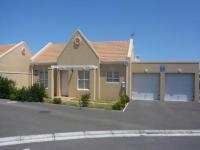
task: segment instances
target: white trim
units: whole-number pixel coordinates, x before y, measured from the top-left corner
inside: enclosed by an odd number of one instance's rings
[[[90,89],[83,89],[77,88],[78,91],[90,91]]]
[[[133,54],[132,50],[133,52],[133,39],[130,39],[129,45],[128,56],[130,59],[132,56],[132,52]]]
[[[11,74],[22,74],[33,75],[31,73],[27,72],[23,72],[9,71],[0,71],[0,73]]]
[[[52,65],[51,68],[52,69],[68,70],[74,69],[77,70],[86,70],[97,69],[98,67],[94,65]]]
[[[87,79],[79,79],[79,71],[81,71],[85,72],[87,70],[78,70],[77,73],[77,90],[80,91],[90,91],[90,71],[88,71],[89,73],[89,78]],[[84,82],[87,81],[89,81],[89,89],[83,88],[84,89],[80,88],[79,87],[79,80],[84,80]],[[84,76],[85,78],[85,74],[84,72]],[[85,88],[85,83],[84,86]]]
[[[55,60],[54,62],[52,61],[38,61],[36,62],[31,62],[31,64],[38,65],[44,64],[45,65],[49,65],[56,64]]]
[[[125,83],[126,81],[125,85],[126,83],[126,95],[128,95],[128,64],[126,64],[125,68],[126,66],[126,78]]]
[[[93,73],[94,78],[93,76],[94,82],[93,80],[94,86],[93,84],[94,88],[94,93],[93,91],[94,95],[93,93],[94,97],[93,98],[95,101],[96,97],[96,69],[95,69],[92,71]]]
[[[128,59],[127,61],[122,60],[124,61],[101,61],[101,64],[127,64],[128,63]]]
[[[107,82],[107,81],[104,83],[109,84],[119,84],[120,82],[121,81],[117,82]]]
[[[40,54],[48,47],[53,44],[51,43],[53,42],[50,42],[48,43],[40,50],[33,56],[31,58],[32,62],[33,60],[34,59]]]
[[[1,55],[0,54],[0,58],[1,58],[9,53],[14,50],[19,46],[23,44],[24,43],[26,42],[22,41],[12,47],[4,53]]]

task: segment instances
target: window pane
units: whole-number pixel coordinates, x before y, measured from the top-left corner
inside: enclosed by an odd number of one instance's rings
[[[114,72],[114,78],[119,78],[119,72]]]
[[[89,71],[85,71],[85,79],[89,79]]]
[[[82,71],[78,71],[79,80],[80,79],[84,79],[84,72]]]
[[[107,82],[112,82],[112,78],[107,78]]]
[[[85,89],[89,89],[89,80],[85,80]]]
[[[79,83],[79,89],[84,89],[84,80],[80,80],[78,81]]]
[[[48,80],[48,72],[45,72],[45,80]]]
[[[119,78],[115,78],[114,80],[113,78],[113,82],[119,82]]]
[[[112,78],[112,72],[107,72],[107,78]]]

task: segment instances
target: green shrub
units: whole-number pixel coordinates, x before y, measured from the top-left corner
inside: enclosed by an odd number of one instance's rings
[[[20,88],[22,89],[15,89],[17,88],[12,89],[12,91],[9,96],[10,99],[13,100],[23,101],[36,102],[42,102],[45,100],[42,98],[46,97],[46,92],[44,87],[36,83],[34,85],[27,88],[25,87]]]
[[[61,104],[62,102],[60,98],[54,98],[52,102],[54,104]]]
[[[129,96],[125,95],[122,95],[120,98],[120,100],[113,104],[112,109],[115,110],[122,110],[130,100]]]
[[[122,105],[120,101],[117,101],[117,102],[113,104],[112,109],[115,110],[122,110]]]
[[[17,94],[16,97],[18,101],[20,101],[24,102],[25,101],[29,101],[30,99],[30,94],[31,96],[29,89],[25,87],[22,87],[22,88],[18,90],[19,91],[15,93]]]
[[[130,100],[129,96],[125,95],[122,95],[120,98],[121,103],[125,104],[129,102]]]
[[[80,106],[85,107],[87,107],[89,103],[90,93],[86,93],[87,94],[83,94],[81,97],[80,102]]]
[[[8,79],[8,78],[0,76],[0,98],[4,98],[8,99],[10,96],[13,90],[14,88],[15,90],[15,82],[11,80]]]
[[[34,84],[30,87],[28,88],[27,93],[29,97],[27,100],[29,101],[38,102],[42,102],[44,101],[44,97],[46,97],[46,91],[44,86],[37,83]]]

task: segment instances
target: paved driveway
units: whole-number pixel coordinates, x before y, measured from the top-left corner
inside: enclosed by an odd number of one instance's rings
[[[180,103],[172,102],[166,102],[132,101],[127,108],[125,112],[115,111],[102,110],[90,109],[85,108],[81,110],[75,107],[71,107],[58,105],[54,105],[35,103],[7,103],[7,101],[0,101],[0,137],[22,135],[62,132],[82,131],[89,130],[111,130],[144,129],[200,129],[200,104],[194,103],[178,102]]]
[[[200,129],[200,105],[199,103],[191,102],[170,102],[150,101],[131,101],[126,110],[125,114],[127,114],[127,118],[128,118],[133,122],[131,123],[136,123],[141,125],[149,129],[149,128],[156,129]]]

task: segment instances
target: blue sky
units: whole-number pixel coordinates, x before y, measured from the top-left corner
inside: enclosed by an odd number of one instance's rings
[[[49,42],[62,43],[67,42],[77,28],[80,28],[83,33],[91,40],[96,41],[119,40],[124,40],[129,39],[131,33],[135,33],[134,39],[136,54],[140,56],[142,60],[147,61],[200,61],[200,0],[112,0],[78,0],[74,1],[60,0],[0,0],[0,43],[16,43],[23,40],[26,41],[34,53],[36,52]]]

